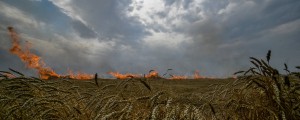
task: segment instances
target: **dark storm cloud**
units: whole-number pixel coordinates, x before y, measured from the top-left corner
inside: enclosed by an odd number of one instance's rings
[[[75,30],[77,34],[79,34],[80,37],[85,38],[95,38],[97,37],[96,33],[89,28],[81,22],[77,20],[72,20],[72,26],[74,30]]]
[[[271,49],[276,52],[285,53],[281,51],[299,51],[300,49],[293,44],[300,44],[294,40],[300,37],[300,36],[295,34],[281,35],[286,37],[277,37],[268,38],[271,36],[276,36],[271,32],[266,33],[266,32],[294,21],[299,20],[299,16],[298,12],[300,8],[299,1],[295,0],[283,1],[278,0],[272,1],[237,1],[231,0],[227,1],[205,1],[199,6],[204,15],[199,18],[190,21],[189,18],[196,16],[192,14],[187,14],[181,17],[183,19],[189,21],[189,24],[174,28],[173,29],[180,33],[183,33],[192,38],[193,44],[187,46],[180,54],[184,54],[187,58],[187,61],[190,61],[191,65],[185,65],[188,66],[198,65],[208,70],[208,74],[214,73],[223,74],[222,71],[229,71],[233,73],[235,70],[245,68],[249,56],[258,56],[263,57],[265,52],[269,49]],[[275,59],[279,59],[284,56],[288,57],[291,64],[296,65],[296,63],[289,59],[300,59],[299,57],[292,56],[286,53],[281,55],[275,53]],[[275,60],[275,66],[280,67],[279,64],[285,61]],[[283,50],[278,46],[291,46],[290,49]],[[166,0],[166,4],[171,5],[176,1],[170,2]],[[284,42],[279,42],[281,38],[285,38]],[[290,33],[300,31],[295,29],[294,31],[290,31]],[[182,3],[183,8],[186,6]],[[224,13],[220,13],[223,9]],[[287,27],[284,31],[288,31]],[[256,45],[255,49],[252,48]],[[176,2],[180,4],[180,1]],[[265,40],[270,39],[272,40]]]
[[[271,2],[257,3],[252,7],[248,7],[247,9],[242,8],[238,8],[236,9],[238,10],[231,13],[227,16],[228,19],[224,23],[226,31],[231,31],[227,34],[229,38],[233,38],[237,37],[250,35],[255,34],[267,29],[271,29],[276,26],[296,20],[300,18],[300,14],[299,16],[298,12],[300,9],[299,4],[300,6],[300,2],[296,0],[280,1],[282,0],[275,0]]]
[[[297,65],[300,57],[295,55],[299,54],[300,48],[299,49],[300,17],[300,0],[249,0],[245,1],[237,0],[169,0],[161,1],[157,0],[147,1],[126,0],[122,1],[106,0],[96,0],[84,1],[80,0],[64,1],[59,0],[25,1],[4,0],[0,2],[1,41],[0,54],[1,57],[0,62],[5,67],[22,65],[20,61],[16,60],[16,56],[10,55],[7,51],[10,45],[6,31],[6,26],[11,25],[15,26],[18,32],[22,34],[22,39],[34,42],[32,50],[41,56],[46,63],[55,70],[61,73],[65,73],[68,68],[78,71],[93,73],[98,72],[104,73],[111,71],[145,73],[152,68],[163,72],[167,69],[172,68],[176,73],[183,74],[191,74],[193,70],[198,69],[205,75],[218,76],[226,76],[230,75],[236,71],[249,67],[248,60],[248,56],[253,56],[264,57],[267,50],[271,49],[273,52],[272,64],[278,67],[282,67],[282,63],[286,62],[291,66]],[[24,65],[20,69],[25,70]],[[9,59],[15,59],[10,62]]]
[[[198,23],[193,24],[193,26],[191,26],[188,32],[188,35],[192,36],[194,41],[199,43],[197,45],[201,44],[205,46],[206,45],[208,45],[209,48],[213,48],[213,46],[221,45],[220,44],[220,43],[222,40],[222,26],[215,23],[212,20],[209,19],[205,20],[204,20]]]
[[[0,5],[2,9],[0,13],[1,19],[0,18],[1,26],[1,42],[0,40],[1,46],[0,47],[2,51],[8,51],[6,52],[1,52],[1,56],[0,63],[5,65],[1,65],[1,69],[4,70],[9,67],[7,66],[16,67],[16,69],[25,70],[25,66],[18,57],[8,52],[11,45],[11,41],[7,33],[6,27],[13,26],[16,30],[20,37],[21,43],[22,45],[26,41],[30,41],[32,45],[31,51],[41,57],[49,67],[53,67],[53,69],[61,73],[65,73],[68,68],[73,69],[80,70],[80,69],[84,70],[84,66],[93,66],[89,64],[94,63],[84,58],[91,53],[85,48],[92,47],[82,44],[77,43],[73,43],[81,39],[86,40],[92,39],[90,38],[96,39],[96,34],[82,23],[79,21],[74,20],[67,16],[59,10],[56,6],[49,2],[44,1],[42,2],[27,2],[23,1],[19,4],[15,2],[10,1],[6,1],[1,3]],[[95,71],[100,68],[96,68],[97,65],[93,65],[96,66],[91,70]],[[28,70],[33,74],[36,72]],[[77,34],[80,37],[73,37]],[[2,59],[2,55],[6,59]],[[45,7],[48,9],[43,9]]]
[[[128,43],[127,42],[132,44],[131,40],[132,41],[139,39],[146,33],[143,28],[143,25],[138,22],[133,18],[129,18],[125,16],[126,9],[131,2],[130,0],[121,1],[117,1],[111,0],[110,1],[104,0],[94,0],[90,1],[72,1],[69,6],[75,8],[73,12],[79,15],[91,26],[99,33],[101,37],[107,38],[111,39],[121,37],[125,41],[121,41],[124,43]],[[60,6],[63,7],[65,6]]]

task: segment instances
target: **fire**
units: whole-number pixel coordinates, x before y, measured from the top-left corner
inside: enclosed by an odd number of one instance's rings
[[[59,76],[58,74],[54,72],[51,68],[45,66],[44,62],[43,61],[42,62],[40,57],[34,54],[29,51],[29,44],[26,44],[26,49],[24,50],[21,48],[18,34],[16,33],[12,27],[8,27],[9,33],[13,43],[12,42],[12,47],[10,50],[11,53],[17,55],[26,65],[26,67],[31,68],[38,70],[38,72],[40,76],[40,78],[45,79],[49,79],[50,77],[54,77],[58,78]]]
[[[134,74],[130,73],[122,74],[118,72],[109,72],[107,73],[113,76],[118,79],[122,79],[135,78],[141,78],[143,77],[139,74]],[[161,78],[158,73],[157,71],[153,70],[152,70],[149,72],[150,73],[144,76],[146,78]]]
[[[140,78],[141,76],[142,75],[128,73],[124,74],[120,74],[119,72],[109,72],[109,74],[110,74],[116,78],[118,79],[122,79],[135,78]]]
[[[25,49],[21,49],[23,48],[21,47],[18,34],[15,32],[13,27],[8,27],[8,31],[12,41],[12,47],[10,50],[11,53],[16,55],[20,58],[22,62],[24,62],[27,68],[37,69],[35,70],[37,70],[40,77],[42,79],[58,78],[65,77],[58,74],[51,68],[46,66],[46,65],[39,56],[36,55],[30,52],[30,47],[28,42],[25,46]],[[93,75],[83,74],[78,74],[76,75],[72,74],[69,75],[76,79],[92,79],[93,77]]]
[[[118,79],[122,79],[135,78],[141,78],[143,77],[139,74],[134,74],[130,73],[122,74],[118,72],[109,72],[107,73]],[[147,74],[143,76],[146,78],[163,78],[161,77],[160,77],[158,72],[154,70],[152,70]],[[176,80],[181,80],[188,79],[191,77],[185,76],[175,75],[171,75],[171,78],[167,78],[165,79]],[[200,71],[196,70],[193,77],[195,78],[193,79],[197,79],[206,78],[206,77],[201,76],[200,77],[199,72]]]
[[[172,75],[170,79],[175,80],[181,80],[189,78],[186,76],[173,75]]]
[[[194,75],[194,79],[198,79],[205,78],[199,74],[199,70],[195,70]]]
[[[76,73],[78,74],[74,74],[73,71],[69,70],[68,72],[69,72],[68,76],[70,77],[68,78],[75,79],[82,79],[80,80],[87,79],[91,79],[95,76],[93,75],[79,72]]]
[[[24,62],[27,68],[36,69],[41,79],[61,78],[82,79],[93,79],[95,75],[78,72],[74,75],[73,71],[69,70],[67,75],[60,75],[53,70],[52,68],[48,67],[40,57],[30,52],[30,43],[26,42],[25,46],[25,50],[20,44],[19,35],[15,32],[13,27],[8,27],[8,31],[12,41],[12,46],[10,50],[11,53],[16,55],[20,58],[22,62]],[[132,73],[121,74],[118,72],[110,72],[108,73],[118,79],[138,78],[142,78],[142,75],[138,74],[130,74]],[[148,74],[144,75],[145,78],[162,78],[156,70],[150,70]],[[209,77],[204,77],[200,75],[198,70],[197,69],[194,73],[194,79],[208,78]],[[188,79],[188,77],[186,76],[173,75],[170,79]],[[11,77],[15,77],[13,76],[8,76]]]
[[[148,73],[150,74],[145,75],[146,78],[162,78],[160,77],[158,72],[154,70],[152,70]]]

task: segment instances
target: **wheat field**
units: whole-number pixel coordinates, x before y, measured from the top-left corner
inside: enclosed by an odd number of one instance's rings
[[[293,120],[300,119],[300,72],[290,72],[286,64],[284,64],[286,73],[280,73],[269,64],[270,56],[270,50],[265,61],[251,57],[250,62],[254,65],[247,70],[235,72],[238,78],[234,79],[208,79],[186,80],[169,80],[161,78],[154,79],[140,78],[132,78],[124,80],[108,79],[81,80],[67,79],[58,79],[42,80],[38,78],[26,76],[16,70],[10,69],[6,71],[0,71],[0,119],[7,120],[32,120],[36,119],[63,120],[71,119],[80,120],[144,120],[199,120],[221,120],[225,119],[230,120],[250,119],[257,120]],[[299,71],[300,67],[296,67]]]

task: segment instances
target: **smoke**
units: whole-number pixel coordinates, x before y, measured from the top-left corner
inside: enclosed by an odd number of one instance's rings
[[[114,1],[95,0],[89,1],[61,1],[55,0],[34,2],[22,1],[21,3],[11,0],[5,0],[0,2],[1,31],[0,62],[3,70],[11,66],[18,70],[27,71],[20,61],[16,60],[16,56],[10,55],[8,51],[11,44],[5,28],[12,25],[20,32],[21,39],[32,43],[31,52],[41,57],[47,65],[59,74],[65,74],[70,69],[93,74],[97,72],[104,77],[110,76],[106,72],[114,71],[122,73],[128,73],[143,74],[152,69],[156,70],[160,73],[164,73],[167,69],[172,68],[172,73],[180,75],[193,75],[195,70],[200,70],[200,75],[222,77],[229,76],[236,71],[249,68],[248,59],[251,56],[263,58],[270,48],[274,54],[271,63],[280,68],[283,62],[288,62],[289,67],[297,65],[300,58],[294,54],[299,54],[299,34],[300,14],[298,14],[300,1],[294,0],[288,0],[283,2],[279,0],[246,1],[224,0],[211,1],[207,0],[190,0],[186,1],[180,0],[172,0],[162,1],[158,0],[144,1],[140,0]]]
[[[41,79],[58,78],[63,78],[65,77],[75,79],[92,79],[93,77],[93,75],[85,74],[87,73],[83,73],[77,72],[79,73],[75,74],[70,70],[68,70],[68,74],[67,76],[63,76],[56,73],[52,68],[48,67],[40,57],[30,51],[30,43],[26,42],[25,47],[21,47],[23,46],[20,44],[20,40],[19,36],[15,31],[13,27],[7,27],[9,34],[12,41],[12,46],[10,50],[11,53],[17,55],[26,66],[28,68],[29,68],[37,70],[38,74],[39,75]]]

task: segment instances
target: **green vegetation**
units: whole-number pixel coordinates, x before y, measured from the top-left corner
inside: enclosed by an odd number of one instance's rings
[[[32,77],[27,77],[16,70],[10,69],[11,72],[4,71],[0,71],[0,119],[22,119],[26,120],[39,119],[103,119],[126,119],[131,120],[138,119],[167,119],[165,120],[174,119],[234,119],[252,119],[285,120],[300,119],[300,72],[290,72],[286,63],[285,68],[286,74],[281,74],[269,64],[271,51],[269,51],[265,60],[261,60],[251,57],[250,59],[253,66],[249,70],[236,72],[238,79],[211,79],[189,80],[142,79],[112,80],[100,79],[83,81],[83,80],[58,79],[48,80],[42,80]]]

